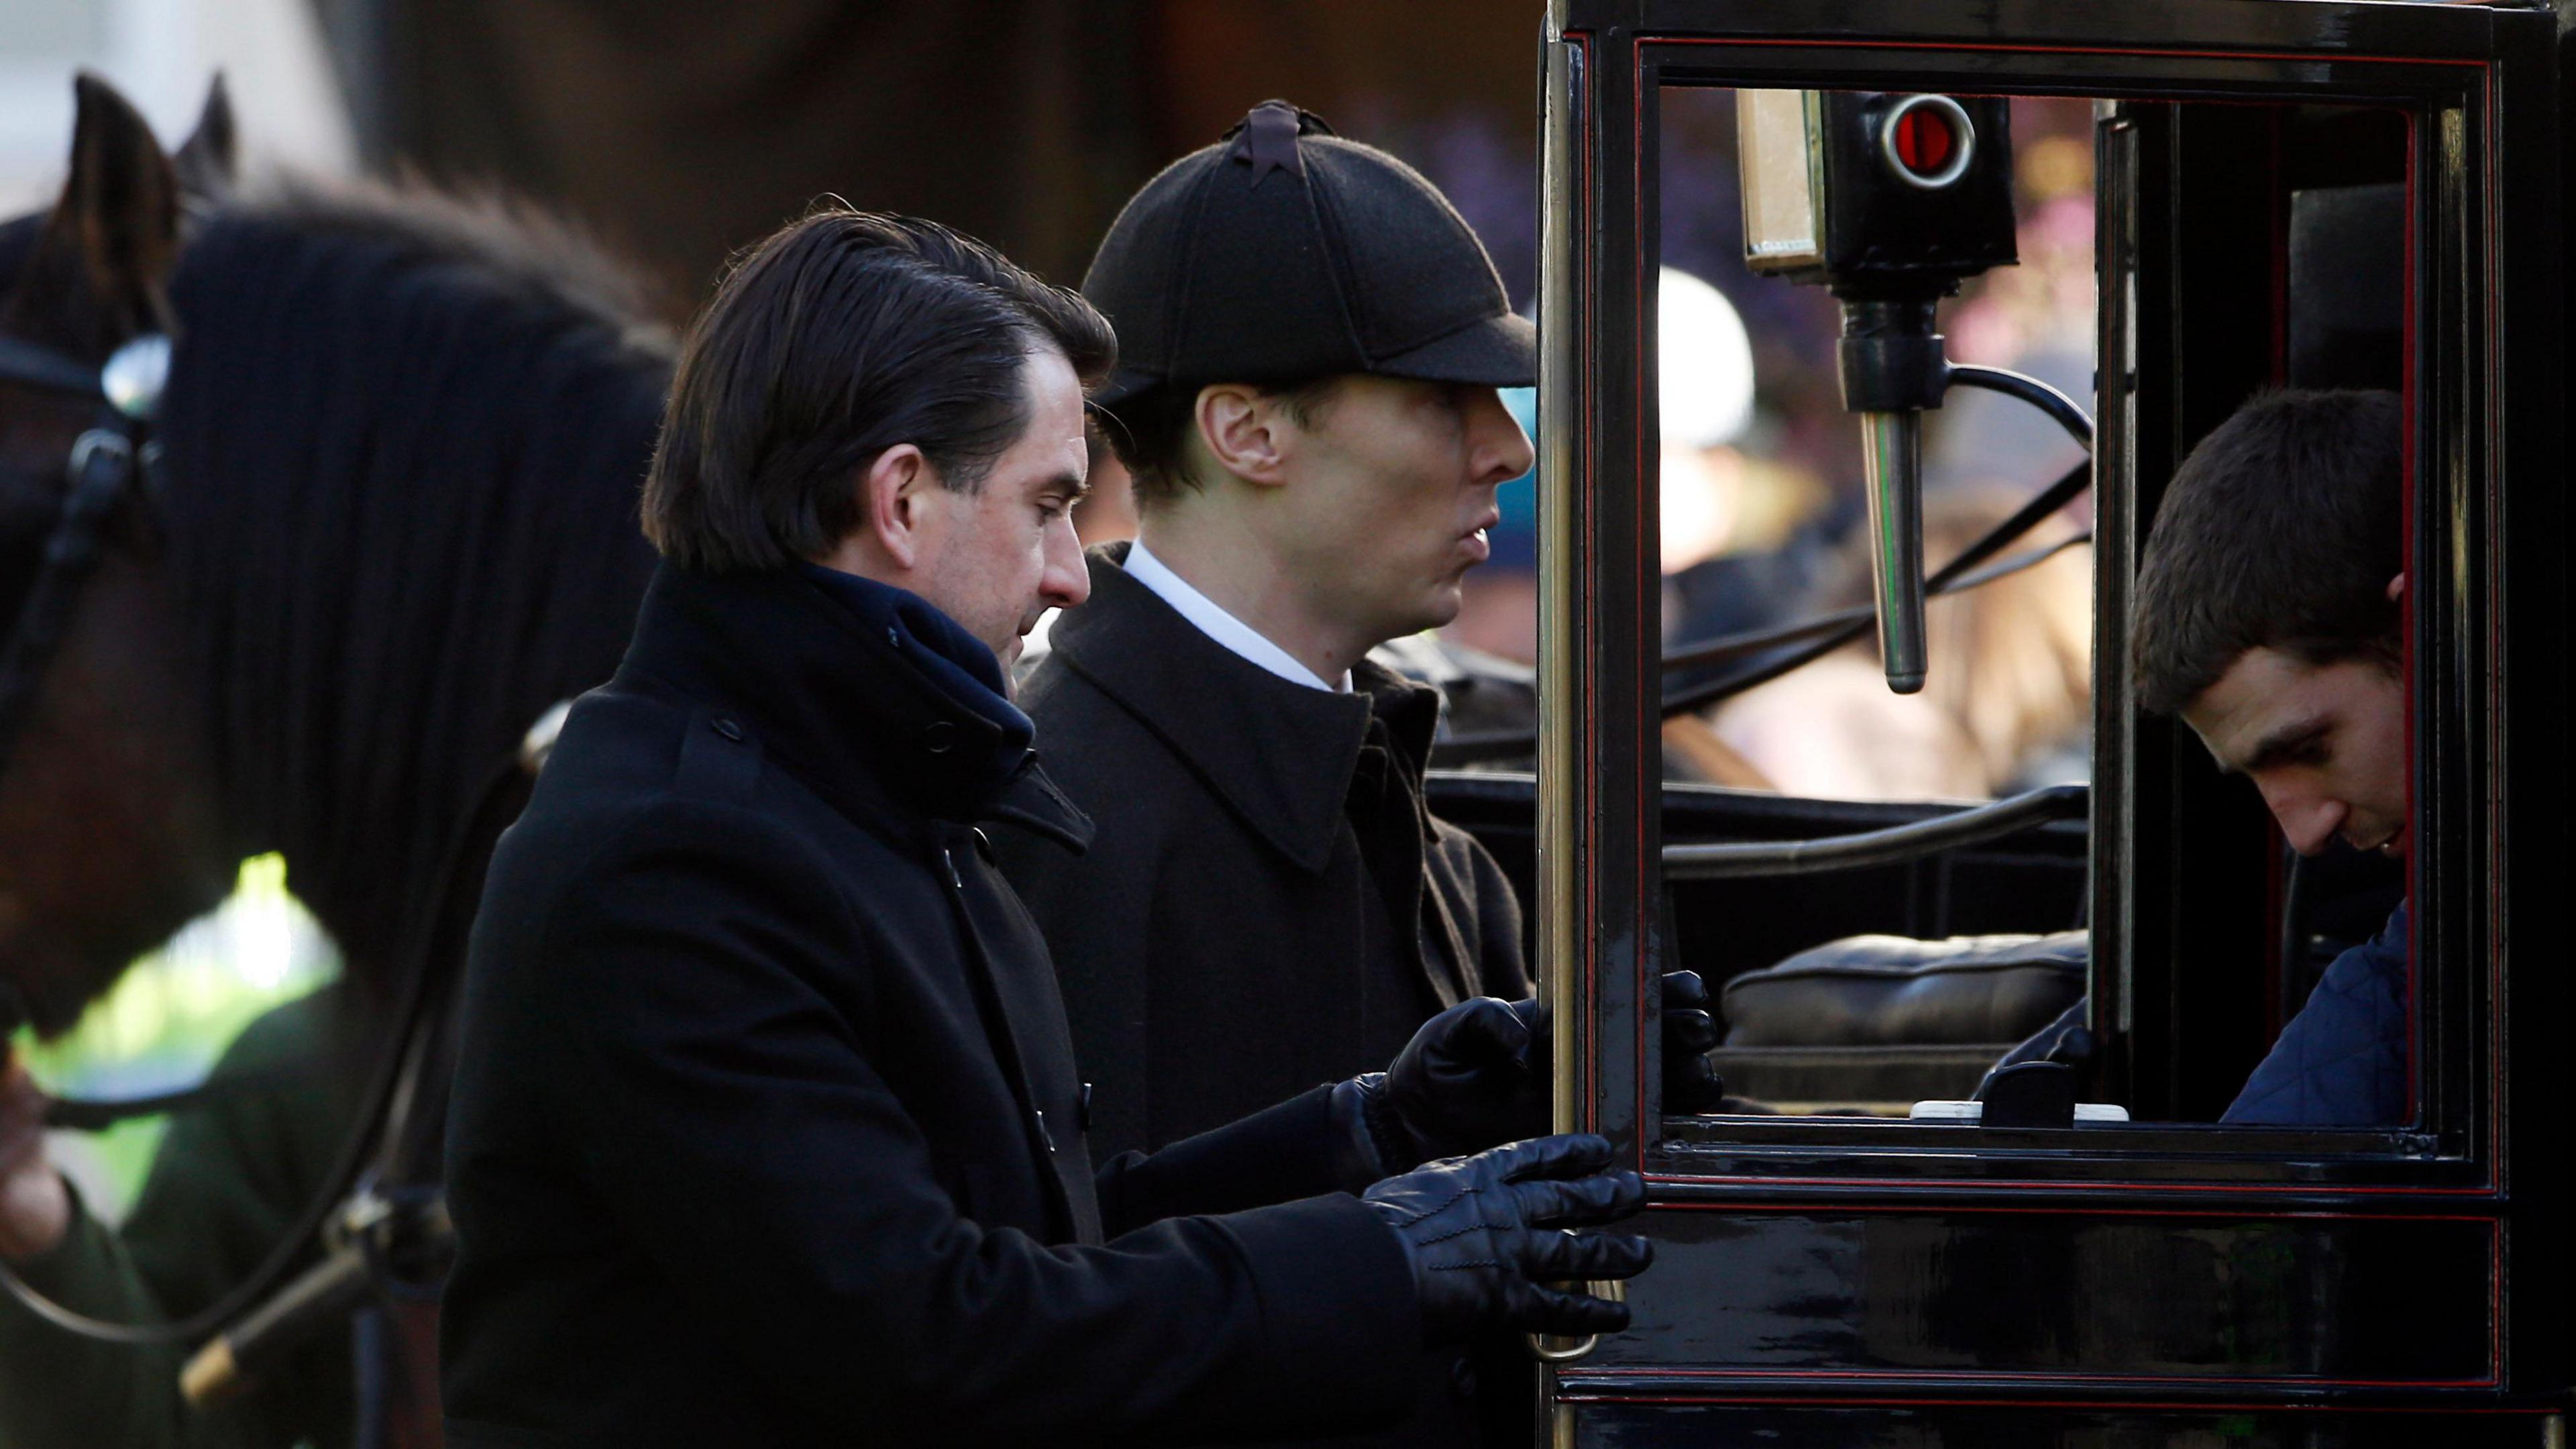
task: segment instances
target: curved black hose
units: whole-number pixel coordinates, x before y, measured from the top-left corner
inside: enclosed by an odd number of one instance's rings
[[[1945,376],[1948,385],[1973,387],[2013,396],[2045,412],[2090,453],[2094,435],[2093,419],[2070,396],[2040,379],[2006,369],[1972,364],[1949,364]]]
[[[2000,801],[1894,827],[1842,836],[1781,842],[1736,842],[1666,846],[1662,853],[1664,877],[1669,880],[1721,879],[1818,873],[1886,865],[2019,832],[2032,826],[2083,815],[2090,797],[2087,785],[2060,785],[2038,789]]]
[[[1804,647],[1699,684],[1665,693],[1660,712],[1666,718],[1719,701],[1772,680],[1867,634],[1875,615],[1848,624]],[[1927,591],[1942,591],[2071,501],[2090,486],[2092,467],[2089,459],[2075,467],[1925,580]]]
[[[1809,639],[1875,617],[1873,605],[1858,605],[1787,625],[1730,634],[1667,651],[1660,662],[1663,669],[1672,670],[1725,662]],[[2091,532],[2082,532],[2030,550],[1959,577],[1940,587],[1927,587],[1927,596],[1941,596],[1967,591],[2035,567],[2070,548],[2091,543]]]
[[[1784,630],[1805,638],[1822,629],[1812,642],[1718,677],[1663,694],[1660,714],[1666,718],[1695,710],[1771,681],[1863,637],[1874,624],[1874,611],[1845,611],[1843,622],[1827,625],[1821,620],[1803,621]],[[2091,485],[2092,463],[2088,456],[1925,580],[1927,593],[1943,592],[2084,492]],[[1949,370],[1952,382],[2004,392],[2039,405],[2090,449],[2092,421],[2064,394],[2037,379],[2003,369],[1953,365]],[[1437,742],[1436,755],[1443,765],[1457,765],[1529,756],[1537,747],[1534,728],[1460,733]]]

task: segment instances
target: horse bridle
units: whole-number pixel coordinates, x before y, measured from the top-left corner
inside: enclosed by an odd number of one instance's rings
[[[148,434],[170,371],[171,343],[165,334],[147,332],[119,346],[103,366],[93,368],[57,350],[0,334],[0,382],[99,403],[99,415],[74,441],[64,468],[69,482],[46,536],[34,576],[0,647],[0,772],[4,772],[31,715],[42,679],[69,626],[83,585],[98,563],[107,524],[129,497],[147,493],[158,451]],[[27,1012],[15,989],[0,983],[0,1040],[25,1022]]]
[[[482,789],[462,836],[445,852],[436,883],[440,910],[423,931],[404,974],[389,1050],[364,1085],[359,1112],[313,1198],[251,1273],[200,1310],[170,1322],[112,1322],[75,1311],[35,1290],[0,1261],[0,1293],[58,1329],[94,1342],[130,1346],[193,1344],[222,1331],[190,1364],[184,1385],[193,1402],[238,1390],[236,1339],[245,1353],[262,1335],[290,1346],[354,1291],[415,1295],[434,1290],[448,1240],[442,1198],[427,1182],[437,1156],[439,1048],[448,995],[437,959],[459,954],[479,875],[473,866],[516,812],[542,759],[539,735],[561,726],[558,706]],[[170,370],[168,337],[149,333],[121,346],[96,370],[51,349],[0,334],[0,382],[97,402],[100,415],[75,440],[64,465],[69,480],[21,605],[0,644],[0,771],[4,771],[74,614],[80,591],[100,560],[109,523],[129,500],[150,502],[158,457],[149,432]],[[114,1122],[192,1107],[270,1080],[261,1074],[148,1097],[98,1102],[55,1099],[47,1111],[48,1124],[96,1130]],[[0,1050],[28,1015],[16,990],[0,982]],[[327,1248],[320,1264],[299,1271],[299,1260],[317,1236]]]
[[[82,587],[99,561],[107,524],[127,499],[145,494],[157,451],[148,434],[169,373],[171,346],[168,336],[150,332],[126,342],[94,370],[52,349],[0,335],[0,381],[99,402],[99,417],[74,441],[65,467],[69,483],[48,533],[34,578],[0,649],[0,770],[4,772],[30,716],[43,677],[71,621]]]

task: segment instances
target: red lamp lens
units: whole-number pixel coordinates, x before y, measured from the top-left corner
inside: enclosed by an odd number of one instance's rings
[[[1893,147],[1899,161],[1918,176],[1934,176],[1947,164],[1957,148],[1957,138],[1947,117],[1928,106],[1916,106],[1898,118]]]

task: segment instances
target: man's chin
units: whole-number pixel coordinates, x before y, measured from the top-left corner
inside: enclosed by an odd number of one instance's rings
[[[1463,589],[1459,580],[1453,579],[1429,597],[1409,633],[1416,633],[1445,627],[1454,622],[1463,610]]]

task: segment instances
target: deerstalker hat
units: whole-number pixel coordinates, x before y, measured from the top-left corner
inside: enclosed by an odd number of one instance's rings
[[[1535,328],[1512,312],[1495,267],[1471,228],[1432,183],[1389,153],[1337,137],[1319,117],[1276,99],[1257,106],[1220,141],[1176,161],[1134,196],[1105,236],[1081,289],[1118,331],[1121,363],[1094,399],[1112,405],[1166,383],[1291,382],[1351,372],[1494,386],[1531,386],[1538,372]]]

